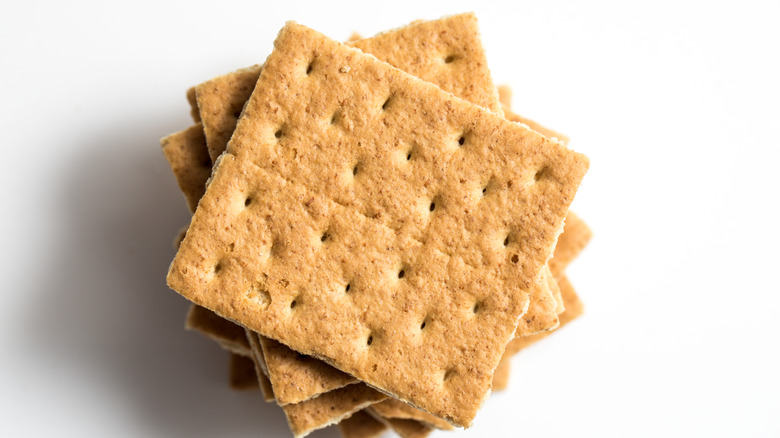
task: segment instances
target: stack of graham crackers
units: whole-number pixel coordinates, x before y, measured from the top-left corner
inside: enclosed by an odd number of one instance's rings
[[[185,325],[210,337],[231,352],[231,386],[258,389],[283,409],[295,438],[338,422],[344,437],[372,437],[389,428],[402,437],[423,437],[435,430],[469,426],[491,390],[506,388],[510,356],[581,314],[583,308],[563,271],[591,238],[588,227],[568,210],[588,166],[587,158],[566,148],[567,138],[509,111],[508,89],[497,90],[489,74],[474,15],[464,14],[431,21],[422,21],[372,37],[341,44],[294,22],[282,28],[264,65],[239,70],[192,87],[187,93],[196,125],[162,139],[163,150],[193,213],[192,222],[176,243],[180,247],[168,274],[168,285],[193,303]]]

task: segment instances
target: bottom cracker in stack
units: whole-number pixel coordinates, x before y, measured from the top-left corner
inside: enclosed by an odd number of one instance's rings
[[[207,309],[194,305],[188,315],[186,326],[204,333],[231,352],[231,386],[240,389],[261,388],[267,401],[275,400],[283,407],[294,436],[302,436],[313,430],[341,421],[341,429],[345,436],[372,436],[389,427],[403,437],[426,436],[435,428],[452,429],[448,422],[368,387],[354,378],[316,359],[298,354],[283,344],[257,334],[221,317]],[[354,46],[460,97],[487,108],[559,142],[568,142],[566,137],[510,112],[506,89],[496,90],[489,75],[473,15],[464,14],[430,22],[420,22],[371,38],[351,42]],[[190,207],[194,212],[205,189],[213,164],[224,150],[262,69],[258,66],[242,70],[205,82],[187,92],[196,124],[186,130],[163,139],[163,149]],[[510,357],[525,346],[545,336],[581,313],[581,306],[562,270],[583,248],[590,236],[587,226],[570,212],[564,230],[539,284],[533,288],[527,309],[493,376],[493,389],[501,389],[507,385]],[[411,160],[416,151],[412,147],[405,160]],[[331,123],[344,115],[336,112]],[[506,99],[499,103],[499,93]]]

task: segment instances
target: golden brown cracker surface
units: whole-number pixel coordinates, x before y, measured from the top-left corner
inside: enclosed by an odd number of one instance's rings
[[[291,430],[296,438],[302,437],[314,431],[337,423],[343,419],[377,402],[384,400],[387,396],[362,384],[356,383],[334,390],[309,400],[296,404],[288,404],[281,407],[285,413]]]
[[[258,336],[253,332],[249,330],[245,330],[246,336],[249,343],[253,361],[255,366],[255,372],[261,388],[265,402],[272,402],[276,401],[272,385],[268,377],[268,371],[265,363],[265,359],[259,341]]]
[[[350,44],[390,64],[424,80],[434,83],[446,91],[496,112],[500,113],[501,109],[497,93],[492,81],[479,35],[476,18],[473,14],[467,13],[429,21],[419,21],[398,29],[383,33],[371,38],[356,39],[354,34],[350,39]],[[197,86],[197,96],[210,156],[214,161],[224,150],[235,128],[237,120],[257,81],[262,67],[253,66],[215,78]]]
[[[280,33],[242,117],[170,270],[169,285],[186,297],[304,353],[318,356],[363,380],[458,425],[468,425],[490,388],[492,371],[528,302],[528,293],[551,251],[568,207],[587,168],[587,159],[532,132],[302,26],[289,23]]]
[[[193,305],[189,309],[185,324],[185,328],[189,330],[194,330],[214,340],[224,348],[233,353],[246,357],[252,357],[251,350],[243,328],[230,321],[219,316],[212,311],[201,306]]]
[[[273,386],[277,402],[281,405],[292,403],[298,403],[323,393],[357,382],[355,378],[336,369],[317,359],[303,355],[276,341],[265,337],[259,337],[259,341],[262,348],[270,380]]]
[[[415,420],[436,428],[446,430],[452,430],[453,426],[447,422],[434,416],[393,398],[389,398],[381,402],[375,404],[371,407],[375,412],[383,417],[393,419],[402,419]]]
[[[341,433],[344,438],[372,438],[377,437],[389,428],[386,425],[365,412],[361,410],[349,417],[343,420],[338,423]]]
[[[380,34],[373,37],[355,41],[351,45],[415,76],[423,80],[437,85],[444,90],[496,113],[501,113],[498,94],[488,67],[478,28],[477,17],[472,13],[465,13],[430,21],[418,21],[402,28]]]
[[[425,438],[434,430],[432,427],[415,420],[405,419],[386,418],[374,410],[373,406],[366,409],[366,412],[373,416],[377,420],[386,425],[402,438]]]
[[[557,279],[563,276],[566,266],[585,248],[592,237],[592,232],[586,223],[574,213],[570,211],[567,216],[565,223],[564,230],[559,239],[555,249],[553,258],[550,260],[549,264],[552,274]]]
[[[541,279],[531,288],[529,308],[520,319],[515,336],[529,336],[543,331],[555,329],[559,322],[558,318],[557,303],[555,297],[555,291],[558,287],[548,267],[544,266],[542,273]]]
[[[205,139],[203,135],[203,128],[201,124],[196,124],[182,131],[169,135],[161,140],[162,150],[171,167],[191,211],[195,211],[199,200],[205,191],[205,184],[211,174],[212,167],[205,144]]]
[[[583,305],[576,293],[568,278],[564,275],[557,281],[564,301],[565,309],[563,313],[559,315],[560,321],[559,329],[551,332],[543,332],[535,335],[515,338],[508,344],[502,361],[508,361],[514,354],[532,344],[556,332],[583,313]]]
[[[255,65],[210,80],[196,86],[197,103],[203,123],[203,128],[208,147],[208,152],[212,162],[216,162],[217,158],[224,150],[233,132],[244,105],[251,94],[263,66]]]

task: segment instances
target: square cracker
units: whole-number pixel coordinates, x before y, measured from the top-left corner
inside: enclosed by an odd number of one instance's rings
[[[587,169],[587,159],[521,126],[514,124],[303,26],[290,23],[282,29],[228,147],[221,159],[168,274],[169,285],[187,298],[268,337],[272,337],[301,352],[319,357],[364,381],[456,425],[468,426],[489,391],[492,373],[528,302],[528,291],[538,279],[558,236],[566,212]],[[411,146],[415,159],[406,160]]]
[[[477,20],[474,14],[466,13],[429,21],[418,21],[404,27],[361,40],[354,35],[349,40],[354,46],[376,57],[458,96],[496,112],[501,112],[499,96],[493,83],[479,35]],[[214,158],[222,153],[235,127],[238,117],[253,89],[261,71],[261,66],[254,66],[215,78],[198,85],[199,104],[204,115],[204,122],[211,153]],[[547,282],[543,282],[531,291],[531,308],[516,332],[518,337],[556,328],[558,312],[549,308],[549,299],[553,294],[547,287]],[[318,394],[304,392],[296,396],[301,399],[305,399]],[[302,374],[312,374],[308,367],[298,365]],[[519,118],[531,124],[535,122]],[[292,364],[285,372],[291,372]]]

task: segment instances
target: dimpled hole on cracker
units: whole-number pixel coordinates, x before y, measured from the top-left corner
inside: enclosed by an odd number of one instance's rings
[[[547,172],[547,168],[546,167],[542,167],[542,168],[536,171],[533,176],[533,181],[536,182],[540,181],[541,179],[545,177]]]
[[[261,283],[252,283],[249,288],[246,294],[246,298],[250,301],[256,303],[262,310],[266,310],[271,303],[272,299],[270,293],[262,287]]]

